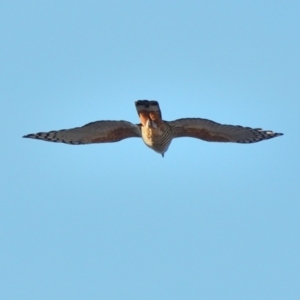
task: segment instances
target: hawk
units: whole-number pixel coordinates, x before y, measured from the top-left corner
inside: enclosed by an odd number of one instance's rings
[[[272,131],[259,128],[254,128],[230,125],[223,125],[210,120],[199,118],[184,118],[171,121],[167,121],[163,120],[158,101],[138,100],[135,104],[140,121],[140,124],[134,124],[125,120],[116,121],[106,120],[93,122],[80,127],[55,131],[43,132],[22,136],[25,138],[30,138],[53,142],[60,142],[75,145],[95,143],[100,143],[117,142],[124,139],[134,137],[142,138],[146,145],[163,156],[171,143],[172,139],[182,137],[192,137],[211,142],[231,142],[249,144],[284,135],[281,133],[276,133]]]

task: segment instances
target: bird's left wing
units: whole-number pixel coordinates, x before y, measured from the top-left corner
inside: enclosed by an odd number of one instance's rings
[[[223,125],[206,119],[196,118],[187,118],[183,119],[178,119],[173,121],[167,122],[171,127],[173,134],[173,138],[182,137],[192,137],[201,139],[206,141],[217,142],[225,142],[248,143],[253,143],[283,135],[282,133],[276,133],[272,131],[268,130],[263,130],[260,128],[253,128],[240,126],[228,125]]]
[[[66,129],[55,131],[45,132],[41,132],[34,134],[29,134],[22,137],[26,138],[30,138],[43,140],[53,142],[59,142],[76,145],[81,144],[99,143],[103,143],[116,142],[126,138],[135,137],[141,137],[140,129],[139,126],[126,121],[97,121],[95,122],[89,123],[83,126],[70,129]]]

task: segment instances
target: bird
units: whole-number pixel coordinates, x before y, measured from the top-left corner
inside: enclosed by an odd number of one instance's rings
[[[134,124],[130,122],[122,120],[117,121],[107,120],[96,121],[87,124],[81,127],[31,134],[24,135],[23,138],[29,138],[53,142],[59,142],[74,145],[117,142],[127,138],[137,137],[142,139],[147,146],[158,153],[164,156],[174,138],[185,137],[190,137],[199,139],[210,142],[227,142],[247,144],[258,142],[283,135],[283,133],[277,133],[270,130],[264,130],[260,128],[253,128],[236,125],[224,125],[207,119],[199,118],[183,118],[172,121],[167,121],[163,120],[160,108],[158,101],[152,100],[136,100],[135,105],[140,120],[140,124]]]

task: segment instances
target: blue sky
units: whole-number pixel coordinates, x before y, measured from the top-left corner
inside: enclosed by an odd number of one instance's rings
[[[0,227],[0,299],[131,299],[299,299],[300,295],[300,204],[299,124],[300,68],[300,1],[24,1],[2,0],[0,4],[0,86],[2,138],[1,149]],[[169,120],[185,117],[202,117],[222,123],[258,127],[285,133],[283,137],[249,145],[209,143],[194,139],[174,140],[164,158],[149,149],[138,139],[128,139],[119,143],[73,146],[22,139],[23,134],[81,126],[95,120],[125,120],[139,122],[134,105],[136,99],[154,99],[159,101],[164,119]]]

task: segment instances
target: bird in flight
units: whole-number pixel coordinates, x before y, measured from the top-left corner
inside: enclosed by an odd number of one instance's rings
[[[30,138],[53,142],[58,142],[75,145],[95,143],[102,143],[117,142],[124,139],[134,137],[142,138],[145,144],[153,150],[164,155],[173,139],[181,137],[192,137],[211,142],[229,142],[249,144],[284,135],[281,133],[276,133],[272,131],[259,128],[254,128],[231,125],[223,125],[206,119],[198,118],[184,118],[171,121],[167,121],[163,120],[158,101],[138,100],[135,104],[140,121],[139,125],[124,120],[116,121],[107,120],[93,122],[80,127],[25,135],[24,138]]]

